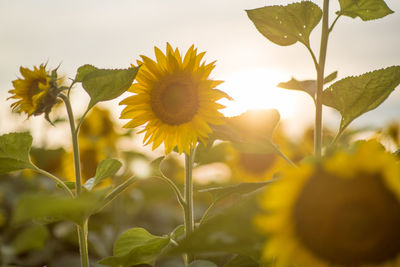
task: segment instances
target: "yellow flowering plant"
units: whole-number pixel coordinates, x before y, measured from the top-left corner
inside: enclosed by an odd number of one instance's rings
[[[180,217],[173,222],[174,230],[156,236],[143,227],[129,228],[114,239],[112,256],[102,255],[99,264],[114,267],[146,266],[225,267],[285,266],[289,267],[332,266],[400,266],[400,172],[398,159],[375,140],[355,142],[345,138],[345,130],[356,118],[380,105],[400,83],[400,66],[393,66],[334,81],[339,73],[325,74],[328,39],[341,17],[359,18],[364,21],[382,18],[394,12],[381,0],[340,0],[335,20],[329,25],[329,0],[324,0],[322,9],[310,0],[284,5],[267,6],[246,11],[249,18],[259,32],[270,41],[281,46],[289,46],[299,42],[309,53],[316,72],[316,79],[301,81],[294,78],[277,86],[282,88],[302,91],[312,97],[315,108],[315,125],[296,144],[280,134],[273,136],[280,121],[279,111],[274,109],[245,112],[235,117],[224,117],[221,111],[225,106],[218,101],[232,98],[217,88],[223,81],[210,78],[216,62],[206,62],[205,54],[192,45],[185,52],[167,43],[165,50],[154,47],[155,59],[144,55],[127,69],[100,69],[89,64],[79,67],[69,86],[60,85],[57,68],[50,71],[46,64],[29,68],[20,67],[22,77],[13,81],[9,99],[16,100],[10,106],[17,112],[31,116],[44,114],[47,121],[55,103],[62,102],[66,108],[71,135],[72,153],[64,153],[63,165],[66,176],[61,178],[36,166],[29,157],[33,137],[28,133],[11,133],[0,136],[0,174],[27,169],[51,178],[67,194],[25,196],[21,198],[13,216],[15,224],[35,219],[51,218],[70,221],[76,224],[81,267],[89,267],[89,218],[102,209],[137,180],[132,176],[117,184],[110,182],[100,186],[108,177],[115,176],[122,166],[120,161],[107,157],[118,155],[117,140],[120,136],[114,130],[114,121],[109,114],[95,106],[101,102],[115,99],[125,92],[130,92],[119,104],[123,106],[120,116],[125,128],[136,129],[138,134],[143,134],[143,143],[162,156],[150,162],[140,178],[159,178],[169,186],[178,202],[177,209]],[[194,183],[193,172],[211,163],[217,163],[234,178],[222,185],[202,186]],[[342,115],[336,137],[323,135],[322,105],[336,109]],[[82,115],[77,120],[71,104],[73,100],[71,92],[79,83],[91,98]],[[310,41],[311,34],[321,21],[321,39],[318,59]],[[155,211],[152,217],[163,222],[166,216],[166,203],[161,203],[161,211]],[[195,203],[195,194],[204,200],[209,195],[211,200],[206,203]],[[389,134],[398,146],[398,133],[392,129]],[[173,165],[168,172],[162,166],[169,163]],[[125,174],[134,172],[127,165]],[[172,265],[165,262],[169,258],[174,259]],[[163,159],[174,153],[176,158]],[[130,209],[120,205],[119,210]],[[181,158],[184,165],[176,164]],[[212,176],[218,171],[211,168]]]
[[[114,175],[121,167],[121,162],[111,158],[101,160],[90,151],[97,151],[102,139],[110,146],[115,146],[116,134],[112,129],[113,123],[98,122],[98,117],[95,122],[83,123],[86,115],[93,109],[94,115],[99,112],[103,118],[108,119],[97,107],[93,108],[97,103],[113,99],[117,97],[127,90],[135,78],[138,68],[132,68],[116,70],[99,69],[90,65],[85,65],[79,68],[75,78],[69,87],[58,85],[57,72],[58,68],[51,71],[46,70],[46,65],[42,64],[32,70],[21,66],[20,71],[23,77],[13,81],[14,88],[8,92],[12,94],[11,99],[18,99],[10,105],[16,112],[29,114],[27,116],[45,114],[45,118],[49,121],[49,114],[56,103],[64,101],[69,121],[73,148],[73,152],[65,162],[73,162],[72,166],[68,166],[68,171],[73,170],[73,182],[65,180],[36,166],[30,159],[30,151],[32,143],[32,138],[29,133],[11,133],[0,136],[0,173],[2,174],[12,171],[30,169],[52,179],[65,191],[66,195],[40,195],[28,196],[21,198],[13,218],[16,223],[21,223],[33,218],[52,217],[72,221],[77,225],[78,236],[81,260],[81,266],[89,267],[88,239],[88,221],[90,216],[100,210],[135,181],[135,177],[130,177],[116,187],[108,187],[104,189],[96,189],[97,185],[101,183],[107,178]],[[76,124],[71,104],[70,91],[77,82],[81,84],[90,97],[87,109]],[[88,156],[89,161],[85,160],[81,169],[79,142],[81,141],[81,156]],[[80,128],[83,124],[83,138],[78,138]],[[87,177],[85,169],[89,171],[91,177]],[[86,176],[86,181],[82,181],[82,174]],[[94,159],[94,167],[89,165]],[[99,138],[99,140],[94,140],[90,138]],[[104,128],[99,131],[99,126]]]

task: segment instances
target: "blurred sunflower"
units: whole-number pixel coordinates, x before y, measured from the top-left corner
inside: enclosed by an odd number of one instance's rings
[[[279,171],[283,167],[287,167],[287,165],[281,157],[275,153],[263,154],[251,153],[240,151],[234,148],[230,147],[228,151],[229,156],[227,160],[227,165],[231,168],[232,172],[232,176],[234,180],[238,180],[242,182],[256,182],[265,181],[273,178],[274,174]]]
[[[183,59],[177,47],[174,51],[168,42],[165,55],[159,48],[155,47],[156,62],[145,56],[141,56],[142,61],[136,60],[141,67],[136,77],[137,82],[128,90],[136,94],[121,101],[120,105],[126,105],[121,114],[121,119],[131,119],[124,128],[133,128],[146,124],[141,132],[145,132],[144,143],[153,143],[152,150],[164,143],[166,154],[169,154],[176,146],[179,153],[190,153],[190,147],[196,145],[198,139],[203,142],[211,132],[210,124],[223,124],[222,115],[218,110],[225,107],[215,102],[223,97],[230,98],[227,94],[214,88],[223,82],[208,79],[211,72],[215,66],[214,62],[207,64],[201,62],[205,52],[198,54],[193,45],[189,48]]]
[[[111,119],[109,111],[105,109],[94,107],[90,112],[83,122],[81,126],[78,138],[79,142],[79,150],[81,165],[82,182],[83,182],[95,176],[98,164],[104,159],[116,156],[117,152],[116,145],[119,136],[115,129],[114,123]],[[75,177],[73,163],[73,158],[72,153],[66,153],[63,166],[64,174],[69,181],[74,181]]]
[[[9,93],[14,94],[7,99],[17,99],[18,101],[11,104],[14,111],[27,113],[29,118],[32,115],[38,115],[45,113],[47,117],[51,109],[57,101],[57,97],[60,91],[60,90],[57,86],[57,77],[56,70],[53,70],[51,74],[46,70],[46,66],[42,64],[38,67],[34,66],[33,70],[27,69],[29,68],[20,67],[20,72],[23,77],[13,81],[14,89],[10,90]]]
[[[318,164],[304,164],[297,169],[288,169],[284,174],[283,179],[270,186],[262,198],[262,206],[268,213],[257,217],[256,222],[260,229],[269,234],[269,239],[264,249],[263,256],[267,259],[276,259],[277,266],[324,266],[400,266],[400,172],[395,160],[391,154],[385,152],[381,146],[376,141],[370,141],[360,144],[355,152],[351,153],[339,152]]]

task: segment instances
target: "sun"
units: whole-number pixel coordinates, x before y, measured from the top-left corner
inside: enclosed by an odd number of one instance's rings
[[[220,101],[227,107],[222,111],[225,116],[235,116],[250,109],[267,109],[274,108],[279,111],[283,119],[289,118],[294,116],[296,112],[298,104],[298,96],[296,92],[276,87],[278,83],[290,80],[290,76],[277,71],[264,68],[259,68],[255,69],[243,70],[228,74],[222,78],[225,82],[218,87],[228,93],[235,101]]]

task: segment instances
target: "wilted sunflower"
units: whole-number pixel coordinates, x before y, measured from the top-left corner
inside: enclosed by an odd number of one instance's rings
[[[225,93],[214,88],[222,82],[208,79],[211,72],[215,66],[214,62],[207,64],[201,60],[206,52],[197,54],[197,50],[192,45],[183,58],[178,49],[174,50],[168,43],[165,55],[159,48],[155,47],[156,62],[145,56],[141,56],[142,61],[138,60],[137,64],[141,66],[136,78],[137,83],[133,84],[129,90],[136,94],[121,101],[120,105],[127,105],[121,113],[121,119],[131,119],[124,127],[129,128],[145,125],[141,132],[145,132],[144,142],[153,144],[152,149],[157,148],[160,144],[164,143],[166,154],[170,153],[176,146],[179,153],[185,152],[189,153],[191,144],[194,147],[198,140],[203,142],[211,132],[210,124],[222,124],[221,114],[218,110],[225,107],[215,102],[224,97],[229,97]]]
[[[269,235],[263,254],[265,258],[271,260],[275,259],[278,266],[318,267],[339,266],[400,266],[400,172],[395,160],[391,154],[386,153],[380,145],[372,140],[359,145],[357,152],[349,153],[340,152],[318,164],[304,164],[298,169],[286,170],[282,180],[269,187],[262,199],[262,207],[269,212],[256,218],[257,225]]]
[[[13,81],[14,89],[10,90],[9,93],[14,94],[7,99],[17,99],[18,101],[11,104],[11,107],[18,112],[24,112],[28,114],[28,117],[32,115],[38,115],[45,113],[48,120],[48,115],[51,109],[57,101],[56,100],[60,90],[57,86],[57,77],[56,70],[54,70],[50,73],[46,70],[46,66],[42,64],[38,67],[34,66],[33,70],[27,69],[29,68],[20,67],[20,71],[23,77]]]

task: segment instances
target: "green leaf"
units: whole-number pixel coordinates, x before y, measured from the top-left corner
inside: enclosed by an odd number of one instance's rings
[[[146,230],[142,228],[132,228],[121,235],[114,244],[113,256],[103,259],[98,263],[114,267],[128,267],[139,264],[152,264],[168,245],[170,241],[169,237],[164,237],[152,235]]]
[[[97,167],[95,176],[93,180],[87,189],[90,190],[95,186],[105,179],[113,175],[121,168],[122,164],[121,162],[115,159],[106,159],[102,161],[101,161]]]
[[[224,162],[226,159],[228,148],[230,146],[229,143],[225,142],[224,143],[220,143],[213,146],[211,148],[206,146],[202,143],[199,144],[196,149],[195,156],[195,162],[200,165],[213,163],[218,162]]]
[[[97,70],[97,68],[92,65],[87,64],[78,68],[76,76],[74,81],[77,82],[82,82],[85,76],[89,74],[89,73]]]
[[[237,255],[229,262],[222,267],[257,267],[261,266],[257,262],[253,260],[249,257],[245,256]]]
[[[91,98],[88,108],[89,109],[99,102],[104,101],[111,100],[119,96],[123,93],[130,87],[134,80],[139,69],[139,67],[130,68],[126,69],[99,69],[93,66],[89,65],[85,65],[79,68],[75,80],[81,82],[83,87]]]
[[[393,66],[385,69],[377,70],[353,77],[348,77],[338,81],[332,85],[323,92],[323,104],[334,108],[340,112],[342,117],[339,131],[341,132],[356,118],[364,113],[374,109],[380,105],[400,83],[400,66]]]
[[[179,242],[179,246],[169,249],[170,254],[190,253],[195,254],[200,257],[202,255],[214,254],[219,252],[228,253],[233,253],[250,257],[255,261],[259,261],[265,237],[261,235],[255,228],[253,221],[255,215],[261,213],[258,203],[258,191],[241,198],[229,207],[205,221],[189,236]]]
[[[219,267],[214,263],[209,261],[203,260],[196,260],[192,262],[189,265],[189,267]]]
[[[165,158],[165,156],[161,156],[157,158],[150,162],[150,166],[152,171],[152,174],[156,176],[162,176],[164,175],[161,170],[161,164],[162,162]]]
[[[76,189],[76,183],[71,181],[63,181],[64,184],[70,189]],[[57,182],[57,187],[58,187],[62,189],[64,188],[59,184]]]
[[[360,17],[364,21],[372,20],[381,18],[387,15],[394,13],[386,4],[383,0],[339,0],[340,6],[340,10],[335,13],[338,15],[342,15],[347,16],[353,18]]]
[[[12,243],[13,248],[16,254],[18,254],[34,250],[39,250],[44,248],[45,243],[48,238],[49,234],[46,227],[42,225],[38,224],[24,229],[20,232],[18,234]]]
[[[268,153],[277,152],[276,147],[272,141],[272,135],[280,119],[280,115],[278,111],[274,109],[267,110],[255,110],[247,111],[238,116],[226,118],[226,124],[213,126],[213,132],[209,138],[209,143],[217,139],[231,141],[233,146],[240,151],[251,153]]]
[[[69,220],[79,224],[84,219],[88,217],[93,213],[94,213],[100,204],[103,198],[103,193],[91,193],[87,192],[82,194],[77,198],[72,198],[68,196],[60,195],[45,195],[39,194],[22,196],[16,206],[13,216],[13,223],[20,223],[32,219],[39,219],[45,217],[49,217],[58,219]]]
[[[315,4],[309,1],[301,1],[303,2],[294,3],[284,6],[268,6],[251,10],[246,10],[248,16],[254,24],[259,32],[271,41],[279,45],[284,46],[292,45],[298,41],[309,47],[309,35],[319,22],[322,16],[322,10]]]
[[[248,183],[250,182],[245,183],[241,183],[236,185],[227,186],[223,187],[216,187],[199,190],[199,192],[206,192],[210,193],[213,197],[215,199],[221,199],[230,195],[236,194],[240,195],[244,195],[250,193],[263,187],[272,182],[273,182],[273,180],[269,180],[271,181]]]
[[[29,153],[31,148],[32,142],[32,136],[27,132],[22,133],[11,133],[0,136],[0,174],[3,174],[12,171],[20,170],[28,168],[29,169],[35,169],[29,158]]]
[[[282,82],[277,85],[279,87],[284,89],[297,90],[306,92],[308,94],[315,100],[315,96],[317,88],[317,81],[315,80],[308,80],[300,81],[292,77],[291,81],[286,82]],[[324,79],[324,84],[333,81],[337,76],[337,70],[329,75]]]

